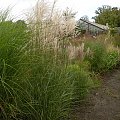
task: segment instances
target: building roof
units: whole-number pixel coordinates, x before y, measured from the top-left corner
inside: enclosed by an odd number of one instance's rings
[[[82,21],[93,26],[94,26],[103,30],[108,30],[109,28],[109,27],[104,25],[92,22],[81,19],[78,21]]]

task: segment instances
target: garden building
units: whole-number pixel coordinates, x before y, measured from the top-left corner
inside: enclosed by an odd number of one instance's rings
[[[85,32],[90,34],[94,36],[102,34],[107,32],[109,28],[107,24],[106,26],[104,25],[103,25],[96,23],[84,20],[85,19],[80,19],[77,24],[80,30],[86,31]]]

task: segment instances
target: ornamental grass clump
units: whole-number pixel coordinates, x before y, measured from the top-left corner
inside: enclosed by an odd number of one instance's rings
[[[0,67],[0,119],[2,120],[18,119],[27,120],[25,119],[34,120],[58,120],[67,118],[73,98],[73,94],[74,86],[73,81],[69,81],[71,76],[68,77],[66,67],[69,62],[66,52],[66,49],[63,49],[65,46],[63,39],[63,35],[62,35],[65,31],[62,33],[55,31],[60,28],[61,24],[57,26],[59,22],[54,24],[53,18],[53,14],[49,19],[49,15],[46,11],[46,5],[43,1],[39,3],[40,9],[41,18],[39,18],[39,14],[34,14],[32,17],[36,19],[29,19],[28,25],[22,21],[13,22],[12,20],[5,20],[0,23],[0,27],[2,28],[0,42],[0,47],[1,51],[0,58],[1,62]],[[36,11],[38,9],[35,7]],[[38,2],[37,5],[38,7]]]

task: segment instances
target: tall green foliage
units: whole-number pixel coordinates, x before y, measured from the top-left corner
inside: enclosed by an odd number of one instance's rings
[[[92,18],[96,21],[94,22],[101,24],[106,25],[107,22],[109,26],[112,27],[120,27],[120,9],[116,7],[113,7],[113,8],[110,6],[105,5],[101,7],[100,7],[95,11],[96,15],[96,16]]]
[[[28,37],[29,35],[27,33],[27,27],[23,27],[22,23],[21,25],[16,22],[8,21],[4,21],[0,22],[0,50],[0,75],[2,74],[3,68],[6,72],[7,76],[11,76],[12,75],[10,71],[13,71],[14,74],[14,70],[17,69],[16,63],[17,65],[18,63],[18,62],[20,58],[19,58],[22,51],[21,51],[24,47],[27,42]]]
[[[10,21],[2,21],[0,24],[0,30],[1,28],[0,35],[0,119],[7,120],[18,119],[27,120],[25,119],[34,120],[56,120],[65,119],[68,115],[70,108],[74,95],[73,96],[74,84],[74,78],[71,82],[71,75],[67,76],[68,71],[66,67],[69,62],[65,53],[65,50],[61,50],[60,52],[55,51],[51,46],[44,46],[44,42],[40,42],[39,45],[35,43],[39,38],[39,36],[34,37],[28,29],[24,21],[20,20],[16,22]],[[37,32],[39,31],[34,31]]]
[[[17,119],[26,120],[63,120],[67,119],[72,103],[80,100],[84,98],[88,92],[89,88],[95,85],[91,78],[91,74],[89,70],[88,63],[90,63],[92,70],[97,71],[101,70],[101,65],[103,65],[104,61],[103,57],[105,56],[106,50],[105,46],[96,41],[96,42],[85,44],[85,46],[90,47],[93,53],[92,56],[87,58],[83,61],[77,63],[76,61],[72,64],[68,58],[66,43],[63,38],[63,36],[58,39],[57,43],[54,41],[50,42],[49,40],[56,40],[56,36],[54,36],[54,32],[51,26],[51,22],[46,24],[44,20],[39,22],[34,23],[35,21],[31,24],[27,25],[24,21],[20,20],[16,22],[9,20],[2,19],[0,23],[0,84],[0,119],[3,120],[14,120],[12,119],[19,120]],[[118,54],[114,53],[107,54],[107,61],[105,62],[108,66],[116,64],[116,59],[118,59]],[[27,29],[31,25],[34,29]],[[59,46],[59,39],[61,39]],[[40,27],[45,24],[45,26]],[[48,31],[48,36],[46,35]],[[52,37],[49,39],[50,35]]]

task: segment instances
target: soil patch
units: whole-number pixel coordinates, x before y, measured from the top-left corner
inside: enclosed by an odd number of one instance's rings
[[[76,107],[75,108],[70,116],[70,120],[120,120],[120,69],[118,70],[114,70],[114,71],[103,76],[102,80],[102,84],[101,87],[96,90],[93,90],[86,100],[85,104],[79,105]]]

